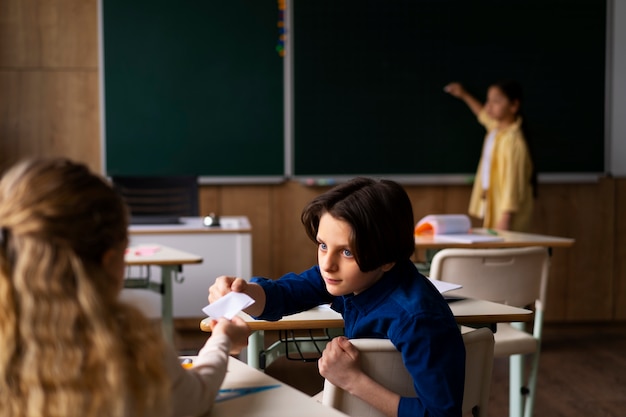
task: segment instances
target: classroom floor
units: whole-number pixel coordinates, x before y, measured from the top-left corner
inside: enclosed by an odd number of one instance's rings
[[[538,382],[534,417],[626,417],[626,323],[614,324],[599,324],[544,324],[544,337]],[[272,364],[265,372],[310,395],[314,394],[322,390],[324,380],[318,375],[316,363],[293,362],[282,358]],[[495,358],[489,413],[489,417],[508,417],[508,358]],[[207,335],[198,330],[178,330],[175,342],[178,349],[190,353],[197,352]],[[273,336],[266,332],[266,338],[271,340]]]

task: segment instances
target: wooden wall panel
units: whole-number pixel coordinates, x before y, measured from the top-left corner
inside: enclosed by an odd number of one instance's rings
[[[300,272],[309,268],[317,262],[317,252],[316,245],[307,237],[300,219],[301,213],[305,205],[316,196],[328,189],[327,187],[307,187],[295,181],[287,181],[276,194],[272,211],[272,228],[275,239],[272,243],[272,255],[274,268],[272,277],[277,277],[290,272]]]
[[[18,149],[19,141],[18,137],[20,128],[18,106],[19,108],[19,89],[18,85],[19,77],[19,73],[15,71],[8,71],[0,69],[0,90],[3,96],[0,100],[0,172],[3,172],[13,161],[19,154]]]
[[[616,192],[615,205],[615,239],[614,266],[614,274],[613,278],[614,286],[613,302],[614,308],[614,318],[622,321],[626,320],[626,178],[615,179],[615,188]]]
[[[93,170],[100,171],[98,80],[97,71],[1,71],[2,85],[9,85],[8,91],[13,95],[6,98],[9,106],[7,117],[0,120],[0,135],[4,140],[2,146],[7,148],[3,158],[3,165],[10,164],[21,158],[31,156],[64,156],[87,163]]]
[[[27,68],[54,68],[59,69],[78,68],[96,70],[98,65],[97,8],[97,0],[57,0],[53,1],[31,0],[3,0],[0,4],[0,67]]]
[[[97,0],[71,0],[48,1],[28,0],[5,0],[0,3],[0,77],[3,91],[2,117],[0,121],[0,136],[2,140],[0,169],[5,169],[9,165],[22,158],[32,156],[64,156],[87,163],[93,170],[100,171],[98,63]]]
[[[553,251],[546,317],[550,321],[571,320],[581,321],[592,320],[606,320],[612,317],[611,307],[606,301],[611,295],[612,290],[613,216],[613,191],[612,180],[604,179],[597,183],[587,184],[560,184],[542,185],[535,215],[534,230],[539,233],[575,238],[576,242],[572,248],[557,248]]]
[[[570,251],[575,261],[575,268],[569,271],[570,284],[566,295],[568,302],[566,316],[569,320],[579,321],[592,320],[606,320],[611,318],[613,313],[613,307],[611,302],[613,290],[614,228],[615,223],[614,214],[614,188],[612,179],[603,179],[596,185],[584,185],[570,186],[571,211],[568,213],[572,235],[578,241]],[[556,216],[564,213],[555,213]]]

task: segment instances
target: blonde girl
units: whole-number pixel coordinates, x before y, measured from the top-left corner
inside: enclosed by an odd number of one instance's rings
[[[85,166],[63,159],[39,159],[22,162],[8,171],[0,182],[0,416],[40,417],[145,416],[207,415],[225,374],[229,351],[235,351],[245,345],[249,331],[244,322],[222,320],[214,323],[213,334],[200,353],[195,367],[189,371],[183,369],[174,353],[151,323],[135,308],[117,301],[124,277],[124,255],[127,244],[127,210],[123,202],[106,181],[90,172]]]

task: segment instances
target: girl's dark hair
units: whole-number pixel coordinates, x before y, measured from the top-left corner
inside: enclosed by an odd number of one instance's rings
[[[522,112],[523,94],[522,86],[516,81],[508,79],[504,79],[494,83],[489,87],[496,87],[511,101],[519,101],[519,109],[517,115],[522,118],[521,128],[533,166],[530,181],[532,188],[533,197],[537,199],[538,193],[538,185],[537,174],[538,170],[534,156],[534,148],[532,142],[532,136],[528,130],[528,125]]]
[[[301,218],[307,234],[312,241],[317,242],[317,235],[320,219],[325,212],[336,218],[346,222],[353,228],[350,243],[356,261],[362,271],[368,272],[388,263],[409,259],[413,254],[415,249],[414,234],[414,220],[411,202],[403,187],[391,180],[377,180],[369,178],[357,177],[348,182],[337,186],[313,199],[303,210]]]

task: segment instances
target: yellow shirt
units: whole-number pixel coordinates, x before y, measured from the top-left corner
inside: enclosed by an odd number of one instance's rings
[[[530,182],[533,168],[528,149],[521,128],[522,118],[518,118],[513,124],[503,129],[498,129],[496,134],[492,152],[490,174],[490,185],[484,201],[482,197],[483,193],[481,173],[483,161],[482,156],[479,163],[470,200],[469,211],[470,215],[483,219],[483,227],[494,229],[504,212],[513,212],[513,218],[509,229],[517,231],[528,231],[530,225],[533,209],[533,202],[532,187]],[[497,122],[489,117],[483,109],[478,116],[478,120],[487,130],[487,135],[496,128]]]

